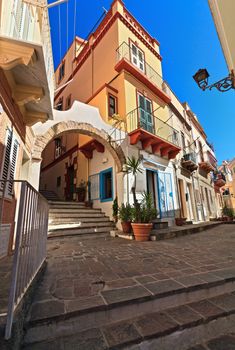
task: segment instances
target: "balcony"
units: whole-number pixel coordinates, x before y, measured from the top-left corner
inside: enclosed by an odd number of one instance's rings
[[[45,12],[42,17],[42,7],[31,8],[30,4],[22,0],[18,0],[16,5],[10,7],[7,1],[2,2],[2,8],[0,8],[0,61],[1,75],[0,79],[3,86],[7,87],[6,92],[2,86],[0,86],[1,94],[5,93],[3,107],[7,109],[13,115],[17,113],[22,115],[25,125],[31,126],[40,121],[43,122],[48,119],[53,119],[54,79],[54,70],[51,43],[48,16]],[[14,101],[14,107],[13,105],[12,97]]]
[[[144,56],[144,52],[142,58],[134,57],[132,53],[132,48],[125,42],[123,42],[116,51],[117,53],[117,62],[115,66],[115,70],[119,72],[124,70],[132,74],[162,100],[167,104],[169,104],[171,100],[170,96],[165,92],[163,90],[163,84],[164,82],[161,76],[145,61]]]
[[[144,150],[151,148],[153,154],[157,154],[163,157],[167,157],[170,161],[170,159],[174,159],[181,149],[179,146],[179,135],[178,131],[165,122],[156,117],[154,113],[149,113],[141,108],[139,107],[129,113],[126,118],[127,126],[127,130],[130,137],[130,144],[133,145],[137,144],[140,141]]]
[[[196,154],[195,152],[192,152],[185,154],[182,159],[181,163],[183,167],[191,172],[196,171],[198,167]]]
[[[207,173],[212,172],[210,171],[215,171],[217,162],[216,158],[213,156],[211,152],[208,151],[203,154],[200,155],[201,159],[201,162],[199,162],[199,168],[206,172]]]
[[[223,187],[226,183],[226,178],[224,174],[220,172],[216,173],[214,175],[214,185],[217,187]]]

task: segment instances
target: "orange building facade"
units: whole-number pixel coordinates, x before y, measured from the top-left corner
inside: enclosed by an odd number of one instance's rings
[[[89,105],[100,115],[97,120],[92,117],[93,109],[87,110],[80,122],[74,129],[64,128],[67,132],[60,133],[53,128],[53,136],[43,152],[42,170],[40,181],[40,190],[53,190],[60,199],[70,199],[77,200],[77,194],[81,181],[88,181],[89,185],[87,199],[93,201],[94,206],[101,207],[107,215],[112,216],[112,206],[114,198],[118,198],[119,204],[132,201],[131,189],[133,185],[133,178],[123,172],[124,168],[117,161],[125,157],[141,158],[142,174],[137,177],[137,195],[140,200],[144,190],[152,192],[159,220],[166,220],[172,225],[176,216],[183,216],[190,222],[204,221],[217,216],[216,196],[211,175],[216,169],[216,157],[197,118],[188,105],[182,105],[170,88],[162,78],[162,61],[158,41],[149,34],[124,6],[122,0],[114,0],[110,9],[96,30],[86,41],[76,38],[55,72],[55,77],[58,87],[55,97],[55,106],[58,110],[58,115],[65,113],[67,120],[74,115],[79,100],[78,114]],[[105,130],[104,139],[91,129],[94,124],[99,131]]]

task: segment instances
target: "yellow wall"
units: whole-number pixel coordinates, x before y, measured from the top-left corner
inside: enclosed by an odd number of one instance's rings
[[[139,39],[124,23],[119,20],[118,21],[118,34],[119,44],[118,46],[125,42],[129,45],[129,38],[134,42],[138,42],[138,46],[145,54],[145,59],[146,63],[150,65],[161,77],[162,75],[162,71],[161,62],[147,47],[143,42],[139,40]]]

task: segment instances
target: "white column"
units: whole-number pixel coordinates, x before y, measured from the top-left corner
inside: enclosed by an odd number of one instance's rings
[[[31,185],[37,190],[39,190],[40,174],[41,169],[41,165],[42,159],[32,159],[31,162],[29,169],[29,180],[28,180]]]

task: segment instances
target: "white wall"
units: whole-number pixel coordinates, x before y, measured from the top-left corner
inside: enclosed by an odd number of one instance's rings
[[[104,153],[97,152],[95,149],[93,152],[93,158],[89,160],[89,176],[92,175],[97,174],[104,170],[111,168],[112,168],[113,174],[113,199],[115,199],[116,195],[116,167],[115,162],[110,152],[105,149]],[[97,200],[93,200],[93,207],[96,208],[101,208],[105,213],[108,216],[112,219],[112,209],[113,201],[101,202],[98,198]]]

